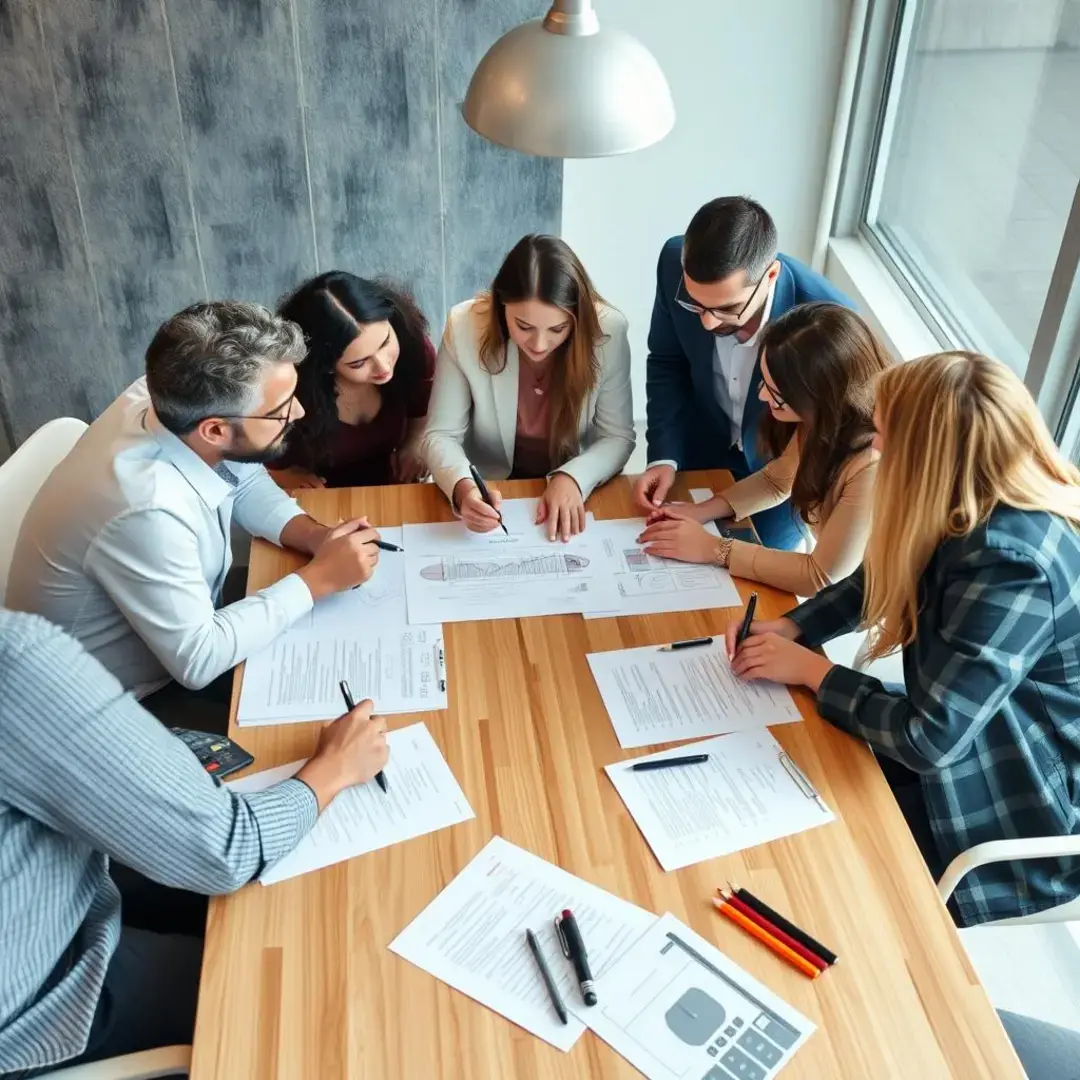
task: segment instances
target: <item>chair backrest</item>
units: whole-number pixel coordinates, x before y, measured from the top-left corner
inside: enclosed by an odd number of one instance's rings
[[[22,522],[34,498],[54,468],[69,452],[88,427],[83,421],[67,416],[46,423],[29,437],[7,461],[0,465],[0,602],[4,596],[15,546]]]

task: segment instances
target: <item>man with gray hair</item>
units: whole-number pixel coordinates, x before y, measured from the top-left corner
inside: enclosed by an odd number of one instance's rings
[[[647,423],[648,467],[635,486],[636,500],[646,512],[661,507],[678,470],[724,468],[738,480],[764,466],[756,432],[764,406],[758,397],[761,375],[757,344],[764,325],[798,304],[823,300],[851,307],[850,301],[820,274],[778,250],[777,230],[769,213],[756,201],[743,197],[722,197],[699,208],[683,235],[669,239],[661,251],[657,268],[657,287],[648,340],[647,375]],[[770,547],[793,548],[803,537],[787,503],[754,516],[761,542]]]
[[[190,690],[200,690],[266,645],[324,596],[368,581],[378,563],[377,533],[361,518],[331,529],[312,520],[270,479],[262,465],[282,453],[291,427],[304,413],[295,396],[296,367],[307,351],[299,327],[254,304],[227,301],[194,304],[162,324],[146,352],[146,376],[129,387],[93,424],[40,490],[26,517],[18,539],[5,602],[8,608],[39,614],[71,634],[127,688],[143,699],[172,680]],[[249,533],[312,557],[305,567],[247,598],[224,604],[223,592],[232,557],[230,534],[233,521]],[[205,713],[192,726],[207,728]]]

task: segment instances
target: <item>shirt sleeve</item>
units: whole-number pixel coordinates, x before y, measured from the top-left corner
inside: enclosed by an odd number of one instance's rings
[[[282,529],[295,517],[304,513],[295,500],[284,492],[271,478],[262,465],[251,467],[242,474],[234,492],[233,519],[246,531],[253,536],[261,537],[279,547]]]
[[[861,564],[850,576],[823,590],[802,604],[788,612],[785,617],[794,622],[800,632],[800,641],[810,647],[817,647],[839,636],[855,631],[861,624],[864,593],[864,572]]]
[[[879,680],[837,665],[824,679],[817,695],[820,714],[836,725],[867,740],[875,748],[917,772],[931,772],[951,765],[966,755],[974,739],[1024,679],[1049,642],[1054,626],[1053,603],[1049,582],[1040,566],[1018,552],[983,548],[964,557],[946,578],[935,627],[930,618],[921,618],[916,639],[906,659],[907,696],[887,692]]]
[[[199,689],[270,643],[293,622],[311,609],[314,600],[301,577],[293,573],[247,598],[216,610],[199,557],[198,537],[190,525],[164,509],[137,510],[113,520],[91,545],[86,557],[86,569],[103,588],[172,677],[188,688]]]
[[[751,579],[803,596],[813,596],[827,586],[852,574],[862,562],[870,530],[876,461],[870,461],[841,480],[841,492],[819,532],[812,552],[777,550],[736,540],[732,546],[728,567],[734,575]],[[730,490],[724,496],[730,501]],[[761,475],[770,469],[766,466]]]
[[[229,892],[243,885],[290,851],[315,823],[319,809],[313,792],[301,781],[289,780],[258,794],[238,795],[221,786],[205,773],[192,752],[123,690],[117,680],[72,639],[43,620],[35,619],[32,632],[0,658],[0,787],[7,803],[56,831],[87,844],[165,885],[211,894]]]
[[[769,461],[763,468],[732,485],[720,493],[734,509],[736,518],[743,519],[753,514],[779,505],[789,498],[799,462],[798,439],[793,436],[780,456]]]

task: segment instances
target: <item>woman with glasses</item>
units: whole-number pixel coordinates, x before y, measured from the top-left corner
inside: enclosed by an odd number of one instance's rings
[[[862,560],[869,529],[877,457],[872,448],[874,380],[890,365],[890,357],[864,321],[849,309],[825,301],[797,306],[766,326],[760,342],[761,381],[758,396],[766,406],[758,435],[771,460],[759,471],[732,485],[718,496],[695,506],[666,506],[652,513],[640,540],[649,554],[690,562],[713,563],[728,567],[733,574],[807,597],[852,573]],[[703,526],[714,519],[743,518],[788,501],[815,542],[810,552],[775,550],[735,538],[719,538]]]
[[[424,317],[408,294],[393,286],[340,271],[329,271],[303,283],[281,306],[280,315],[301,327],[307,344],[307,357],[298,368],[297,396],[305,414],[290,431],[284,454],[269,471],[279,485],[290,491],[304,488],[379,485],[414,482],[427,474],[417,451],[427,415],[435,358]]]
[[[471,531],[486,532],[499,527],[499,513],[482,499],[470,471],[470,463],[484,479],[547,479],[538,509],[537,522],[545,525],[549,539],[567,539],[586,528],[584,503],[594,488],[622,470],[635,446],[626,319],[600,298],[575,253],[561,240],[553,236],[527,235],[508,254],[489,291],[456,306],[449,315],[438,358],[429,421],[422,451],[434,478]],[[488,487],[496,508],[501,498],[496,489]]]
[[[869,543],[860,570],[777,620],[754,623],[747,641],[735,651],[733,626],[727,633],[734,671],[743,678],[806,686],[815,693],[821,717],[869,744],[883,761],[890,784],[935,880],[960,852],[1001,839],[1066,835],[1080,833],[1080,472],[1057,449],[1027,389],[1005,365],[975,353],[942,353],[892,367],[877,383],[874,443],[881,452]],[[994,862],[967,873],[953,895],[954,913],[962,924],[1034,914],[1080,896],[1080,858]],[[902,650],[906,689],[890,689],[869,674],[834,664],[811,648],[860,628],[869,629],[871,659]]]

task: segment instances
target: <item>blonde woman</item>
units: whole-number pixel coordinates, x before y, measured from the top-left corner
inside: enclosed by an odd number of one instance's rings
[[[665,507],[652,512],[639,539],[649,554],[698,563],[715,563],[729,568],[733,574],[807,597],[851,574],[861,564],[870,526],[877,456],[873,447],[874,382],[892,361],[863,319],[851,310],[832,303],[816,302],[793,307],[764,328],[759,355],[761,379],[758,395],[766,407],[760,423],[760,440],[772,458],[762,469],[727,488],[720,495],[698,505]],[[788,501],[815,544],[810,552],[779,550],[730,538],[716,538],[703,524],[719,518],[745,518]]]
[[[732,658],[733,669],[744,678],[805,685],[815,692],[822,717],[869,743],[881,757],[898,800],[935,878],[959,852],[987,840],[1080,833],[1080,471],[1061,457],[1024,385],[1005,365],[973,353],[943,353],[893,367],[879,381],[875,414],[879,462],[872,527],[863,568],[778,620],[753,624],[752,635]],[[963,925],[1038,912],[1080,895],[1080,859],[994,863],[967,874],[955,894],[954,914]],[[902,649],[907,692],[892,691],[870,676],[834,664],[809,649],[860,626],[870,628],[872,658]]]
[[[485,479],[548,479],[536,519],[547,526],[548,539],[567,539],[585,528],[584,503],[594,488],[622,470],[635,446],[626,319],[598,296],[577,256],[560,238],[529,234],[511,249],[488,292],[451,310],[440,346],[422,454],[435,480],[471,531],[486,532],[498,527],[499,514],[482,500],[470,474],[470,461]],[[487,485],[497,507],[501,498],[496,488]]]

